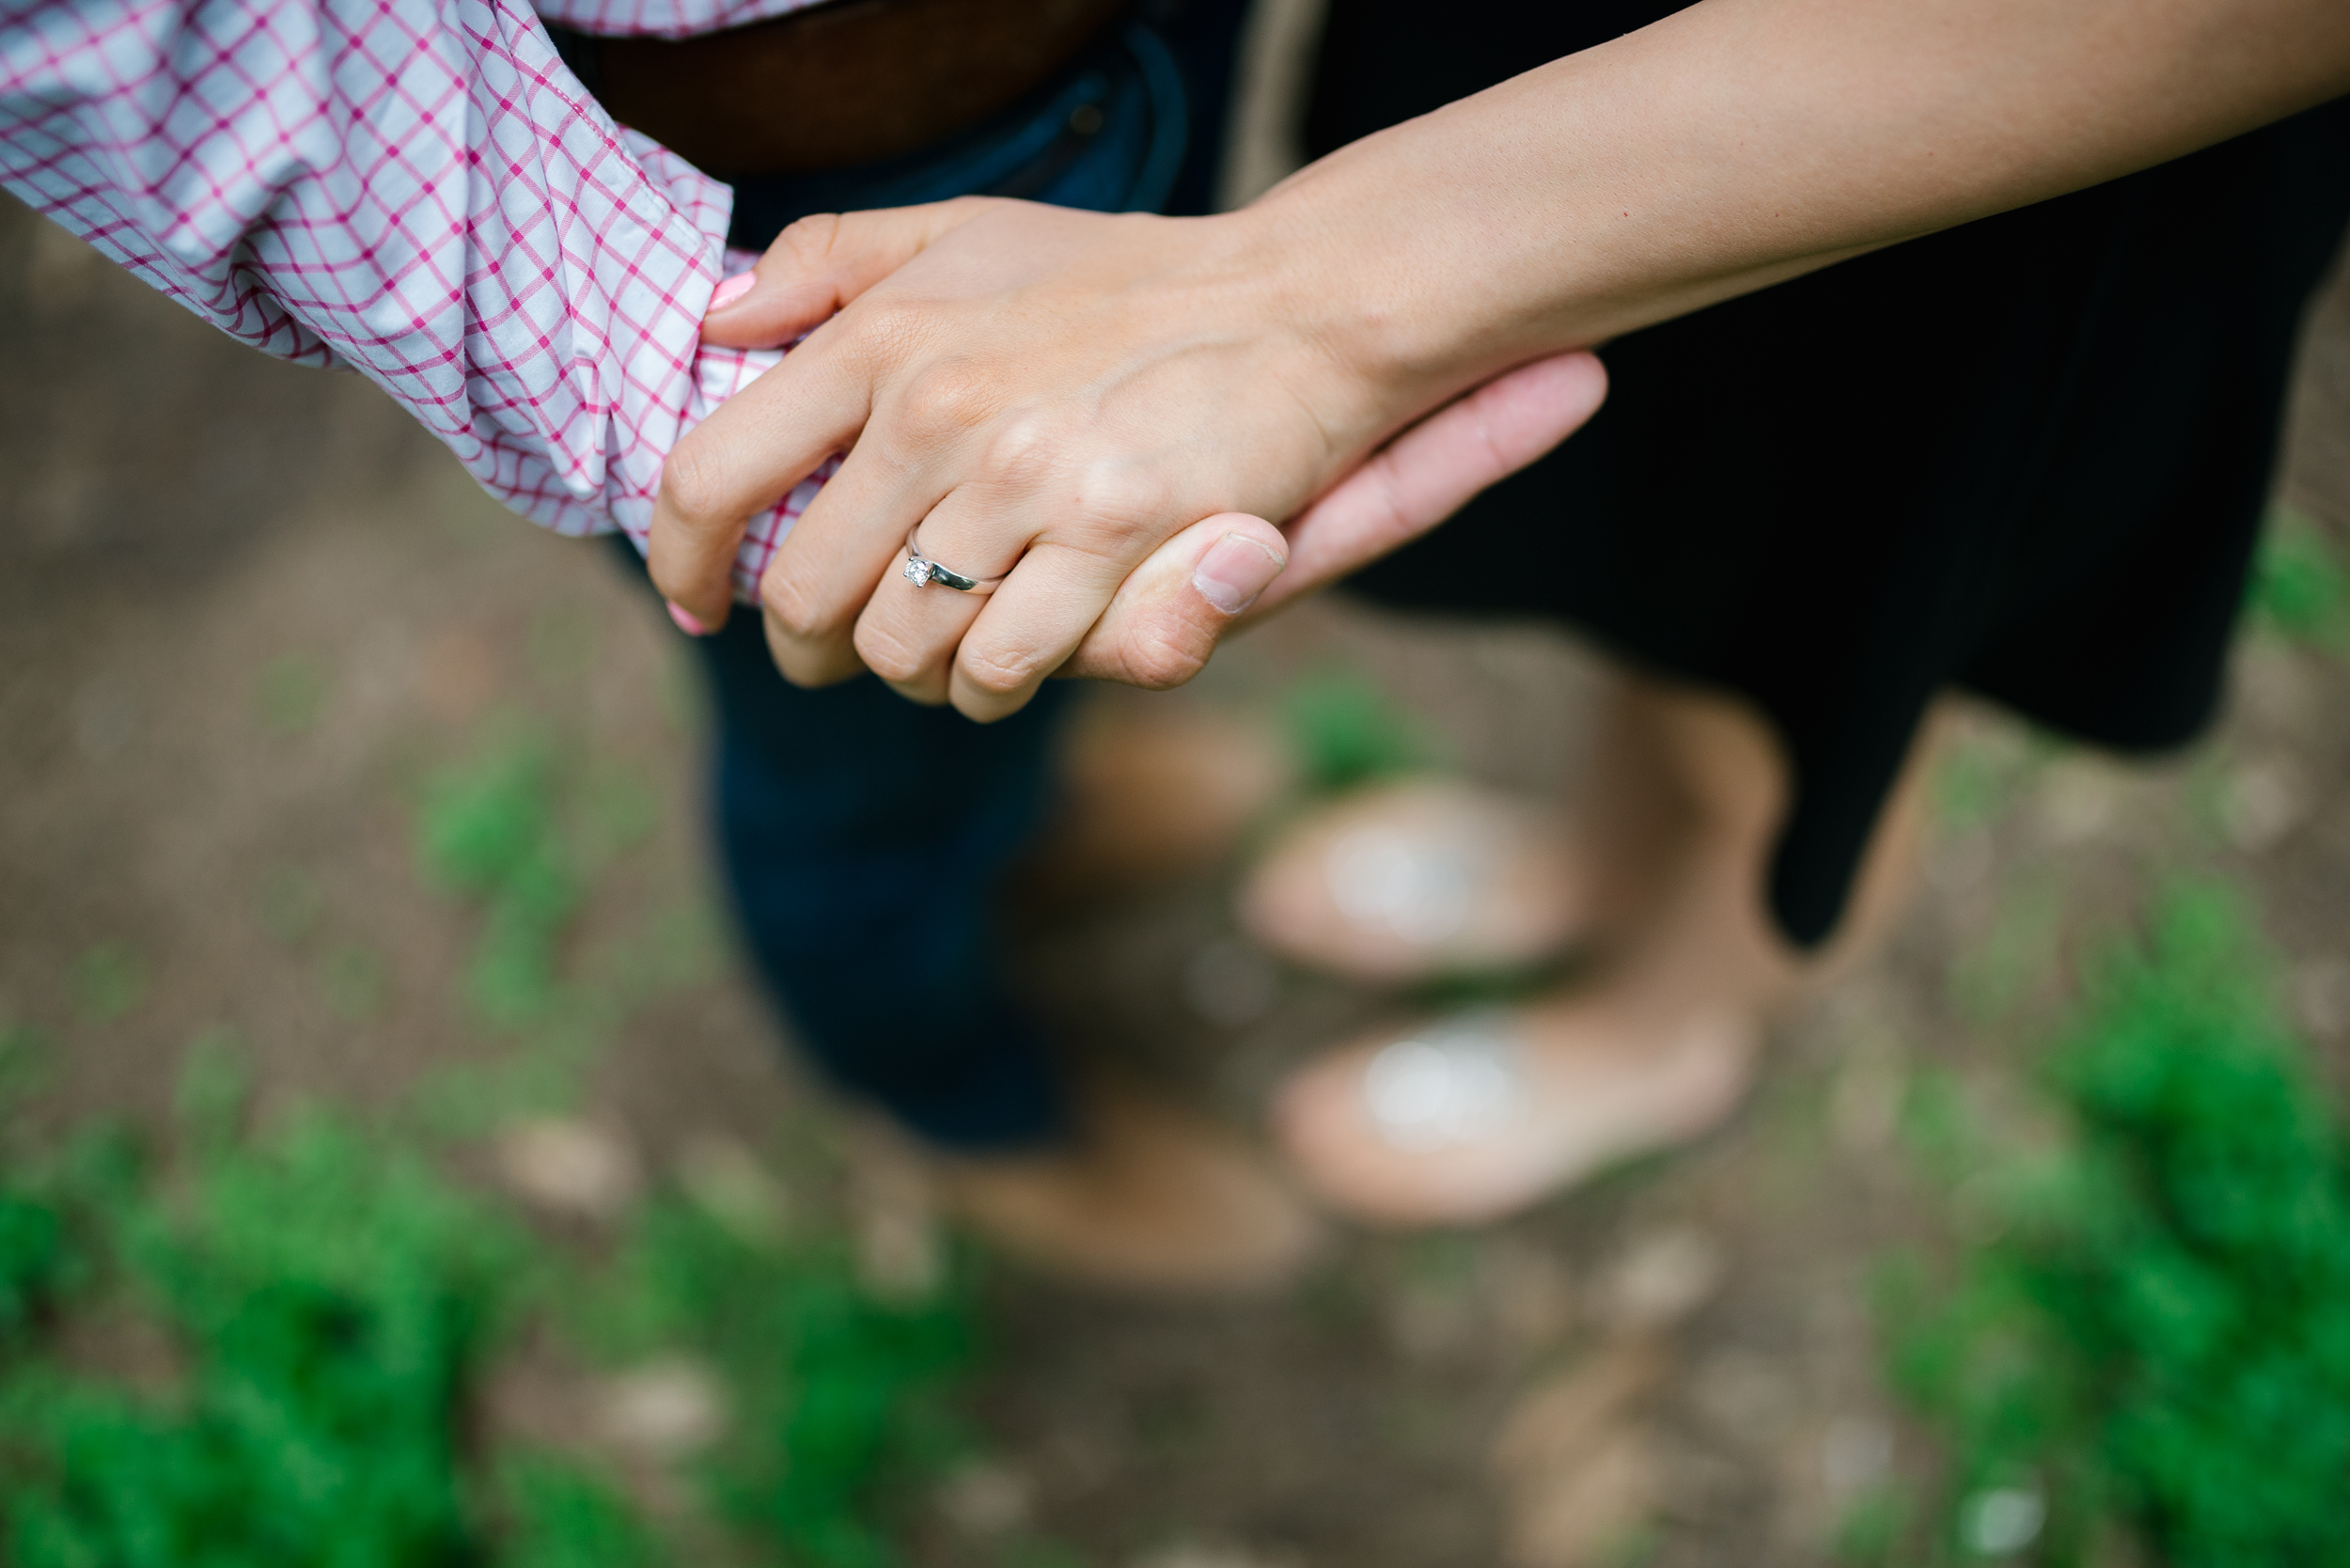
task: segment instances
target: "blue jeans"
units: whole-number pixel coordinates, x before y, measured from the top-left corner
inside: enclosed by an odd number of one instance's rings
[[[832,1078],[936,1144],[973,1151],[1046,1142],[1063,1131],[1063,1103],[1044,1041],[1003,986],[990,911],[998,878],[1036,828],[1051,782],[1050,755],[1067,689],[1050,682],[1022,713],[989,726],[905,701],[870,676],[817,691],[793,688],[774,668],[757,615],[738,613],[717,635],[695,640],[717,711],[714,826],[727,881],[753,958],[805,1049]],[[1213,0],[1149,28],[1132,24],[1013,111],[925,151],[865,168],[741,182],[731,242],[760,249],[788,223],[808,212],[895,206],[986,192],[1104,212],[1204,206],[1220,128],[1240,5]]]

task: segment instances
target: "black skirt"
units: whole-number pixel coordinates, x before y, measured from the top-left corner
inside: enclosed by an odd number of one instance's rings
[[[2184,745],[2210,721],[2275,462],[2285,385],[2301,317],[2350,223],[2350,99],[2154,170],[1900,246],[1615,341],[1604,351],[1613,388],[1604,410],[1555,455],[1485,494],[1440,530],[1357,575],[1355,588],[1393,606],[1558,617],[1639,666],[1745,698],[1774,726],[1791,766],[1794,800],[1769,870],[1769,904],[1787,936],[1810,948],[1833,932],[1878,813],[1928,704],[1947,687],[1970,689],[2078,740],[2137,753]],[[1449,8],[1437,40],[1418,0],[1335,0],[1310,124],[1317,152],[1653,19],[1656,8],[1480,1]]]

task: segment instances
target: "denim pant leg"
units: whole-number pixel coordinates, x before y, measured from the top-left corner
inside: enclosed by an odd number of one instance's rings
[[[1041,1142],[1060,1131],[1060,1099],[1041,1041],[1007,995],[992,948],[990,904],[1000,873],[1032,833],[1049,789],[1050,748],[1068,691],[1051,682],[1023,712],[992,726],[907,701],[871,676],[811,691],[778,679],[756,613],[737,613],[719,635],[696,641],[719,712],[714,823],[725,873],[751,953],[807,1051],[839,1085],[877,1102],[924,1138],[957,1149],[998,1148]]]
[[[789,686],[775,669],[755,611],[695,644],[710,680],[719,729],[714,823],[725,872],[751,953],[807,1053],[841,1086],[870,1098],[934,1144],[970,1150],[1034,1145],[1063,1131],[1062,1104],[1042,1043],[1006,993],[993,949],[989,904],[998,877],[1033,831],[1049,790],[1050,748],[1068,690],[1050,682],[1020,714],[982,727],[948,709],[912,705],[871,676],[812,692]],[[885,165],[737,184],[732,243],[758,249],[802,213],[933,200],[983,189],[1101,211],[1201,206],[1215,165],[1239,0],[1158,0],[1157,32],[1126,27],[1062,81],[1000,121]]]

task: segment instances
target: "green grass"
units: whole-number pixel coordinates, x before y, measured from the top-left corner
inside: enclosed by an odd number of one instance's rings
[[[0,1386],[8,1560],[19,1568],[78,1568],[84,1564],[392,1564],[460,1560],[481,1544],[468,1507],[453,1415],[466,1377],[505,1305],[499,1286],[520,1247],[515,1232],[434,1176],[418,1159],[370,1148],[349,1125],[313,1113],[252,1145],[212,1149],[184,1171],[179,1194],[123,1179],[34,1182],[17,1199],[63,1239],[20,1278],[19,1290],[52,1319],[82,1303],[59,1288],[66,1247],[104,1307],[154,1325],[181,1365],[169,1388],[153,1392],[70,1371],[45,1356],[38,1337],[12,1360]]]
[[[2045,1065],[2042,1088],[2066,1131],[2052,1149],[2018,1149],[1955,1113],[1948,1097],[1922,1105],[1921,1137],[1946,1173],[1973,1165],[1956,1257],[1939,1268],[1912,1260],[1889,1271],[1882,1297],[1893,1382],[1945,1446],[1948,1466],[1916,1532],[1892,1529],[1888,1505],[1852,1529],[1853,1560],[1923,1564],[1967,1560],[1996,1513],[2037,1497],[2045,1508],[2032,1560],[2056,1565],[2092,1562],[2102,1541],[2135,1535],[2174,1568],[2317,1568],[2350,1562],[2350,1203],[2343,1138],[2298,1043],[2276,1016],[2269,962],[2232,900],[2204,888],[2170,895],[2141,937],[2107,955]]]
[[[2247,606],[2254,627],[2290,641],[2338,647],[2350,626],[2350,584],[2331,540],[2312,520],[2280,507],[2267,519],[2248,586]]]
[[[966,1363],[972,1351],[971,1317],[958,1294],[910,1306],[879,1303],[858,1287],[845,1243],[832,1236],[791,1245],[752,1243],[723,1216],[681,1200],[651,1204],[599,1289],[582,1292],[571,1315],[574,1335],[614,1358],[689,1343],[714,1367],[738,1413],[729,1435],[700,1471],[713,1510],[742,1538],[780,1553],[779,1560],[845,1568],[883,1568],[897,1558],[875,1514],[860,1506],[876,1485],[939,1468],[967,1445],[960,1429],[930,1393]]]
[[[486,747],[472,760],[442,769],[428,781],[418,821],[418,860],[427,884],[478,903],[484,922],[467,973],[468,998],[482,1018],[513,1028],[547,1015],[557,998],[557,955],[562,934],[585,899],[585,882],[556,818],[559,778],[551,746],[526,737]]]
[[[426,1125],[445,1136],[477,1135],[513,1114],[561,1111],[574,1104],[586,1074],[634,1011],[663,997],[711,981],[729,944],[714,906],[697,896],[658,902],[583,943],[573,930],[599,879],[649,839],[661,819],[658,799],[642,781],[529,726],[496,723],[466,757],[429,773],[417,792],[413,855],[420,880],[460,907],[475,934],[460,987],[464,1014],[509,1048],[428,1072],[413,1086],[408,1102]],[[373,955],[358,950],[331,954],[321,975],[330,1006],[350,1020],[373,1016],[389,995],[391,976]]]
[[[0,1552],[12,1568],[386,1568],[462,1563],[492,1568],[622,1568],[681,1560],[674,1521],[645,1516],[594,1458],[533,1449],[483,1431],[478,1395],[498,1355],[531,1331],[584,1366],[682,1353],[715,1369],[732,1418],[723,1441],[682,1468],[732,1562],[882,1568],[897,1560],[880,1507],[892,1477],[925,1472],[962,1442],[938,1396],[970,1353],[969,1309],[956,1290],[916,1307],[876,1302],[859,1288],[844,1247],[820,1236],[752,1243],[675,1194],[655,1197],[600,1256],[556,1247],[496,1198],[457,1184],[422,1150],[353,1115],[310,1106],[250,1132],[225,1041],[195,1052],[181,1087],[178,1157],[151,1166],[123,1136],[88,1129],[51,1155],[16,1157],[0,1189]],[[170,1353],[163,1380],[87,1369],[62,1353],[76,1324],[128,1325]]]
[[[27,1024],[0,1028],[0,1560],[12,1568],[653,1568],[685,1560],[747,1568],[889,1568],[903,1498],[972,1447],[947,1398],[974,1348],[966,1270],[920,1303],[878,1299],[861,1288],[838,1217],[808,1193],[746,1216],[739,1197],[655,1184],[643,1200],[593,1238],[546,1231],[497,1193],[451,1174],[482,1166],[477,1142],[515,1115],[574,1104],[586,1067],[633,1009],[707,978],[724,940],[698,904],[659,909],[581,952],[572,932],[598,877],[653,830],[658,804],[643,784],[529,731],[505,732],[429,777],[415,811],[417,870],[477,932],[462,984],[465,1011],[507,1039],[497,1054],[431,1074],[383,1113],[295,1105],[257,1120],[234,1032],[209,1030],[186,1054],[168,1137],[144,1141],[94,1123],[37,1142],[16,1111],[39,1086],[39,1060],[71,1045]],[[555,1450],[499,1429],[485,1394],[500,1363],[525,1345],[575,1385],[660,1358],[709,1369],[727,1417],[713,1444],[690,1454],[626,1456],[603,1438]],[[308,873],[281,866],[263,878],[260,912],[270,932],[311,965],[331,1014],[348,1022],[380,1017],[392,999],[389,966],[355,943],[320,943],[324,902]],[[113,943],[83,954],[71,975],[76,1013],[89,1025],[122,1016],[143,999],[146,962]],[[645,1506],[645,1465],[669,1470],[671,1505]]]
[[[324,708],[330,687],[330,675],[322,662],[311,654],[292,652],[277,656],[265,665],[255,680],[253,693],[254,708],[262,728],[274,737],[300,736],[314,728]]]
[[[94,1022],[109,1022],[132,1011],[144,998],[148,985],[146,965],[138,953],[125,943],[110,941],[94,945],[75,958],[70,976],[72,990],[82,1015]]]
[[[705,967],[695,955],[722,948],[724,940],[703,921],[678,910],[656,910],[624,952],[599,954],[588,975],[566,972],[566,938],[597,879],[616,859],[648,839],[659,822],[659,802],[638,778],[568,752],[539,732],[522,729],[488,737],[468,758],[434,771],[424,783],[416,815],[415,857],[424,883],[478,911],[480,922],[466,973],[465,996],[475,1016],[500,1030],[514,1031],[621,1007],[646,989],[696,977]]]
[[[1332,668],[1299,680],[1286,696],[1284,710],[1287,729],[1308,789],[1327,794],[1428,768],[1437,760],[1438,749],[1421,727],[1368,679],[1350,671]]]

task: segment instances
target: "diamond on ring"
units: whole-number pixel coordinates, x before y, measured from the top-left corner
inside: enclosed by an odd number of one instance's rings
[[[967,576],[925,557],[919,549],[918,525],[906,537],[907,560],[901,574],[918,587],[940,585],[963,592],[989,593],[1002,579],[1002,574],[985,579]]]

